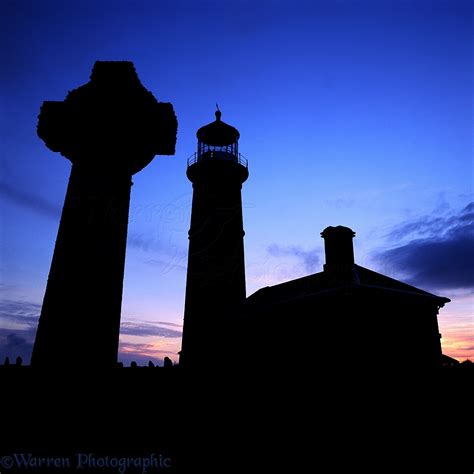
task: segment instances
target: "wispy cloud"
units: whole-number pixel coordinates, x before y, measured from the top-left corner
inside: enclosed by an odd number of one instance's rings
[[[154,267],[158,267],[161,269],[161,273],[165,274],[173,270],[177,270],[184,271],[187,269],[186,262],[186,256],[179,257],[166,259],[152,258],[144,260],[143,261],[144,264]]]
[[[29,363],[31,356],[36,329],[41,309],[40,305],[32,302],[20,300],[0,300],[0,363],[4,363],[5,357],[9,357],[12,363],[19,355],[25,364]]]
[[[184,326],[181,324],[168,322],[160,321],[156,321],[155,324],[167,326],[182,328]]]
[[[466,226],[472,226],[474,222],[474,202],[471,202],[461,210],[455,213],[444,215],[440,215],[438,210],[429,215],[423,216],[404,222],[397,226],[386,236],[391,240],[399,241],[404,238],[411,237],[441,238],[447,236],[454,231]]]
[[[170,323],[141,322],[139,321],[124,321],[121,325],[121,334],[125,335],[146,337],[151,336],[155,336],[167,338],[180,338],[182,335],[182,331],[165,327],[162,326],[166,325],[170,325]]]
[[[150,360],[159,365],[163,365],[164,358],[167,357],[177,362],[178,357],[177,353],[179,349],[177,346],[175,350],[171,350],[149,343],[134,343],[126,342],[121,340],[119,350],[119,360],[128,366],[132,361],[136,362],[139,366],[146,366]]]
[[[157,362],[161,362],[165,355],[176,355],[182,334],[182,325],[173,322],[157,321],[124,320],[121,325],[121,342],[120,347],[121,355],[125,354],[130,360],[142,361],[151,359]],[[32,302],[19,300],[0,300],[0,364],[8,356],[12,362],[19,356],[23,359],[24,363],[28,364],[30,360],[37,326],[41,309],[41,305]],[[136,344],[125,339],[138,337],[147,342]],[[85,341],[84,347],[88,347]],[[168,347],[177,348],[172,350]]]
[[[129,232],[127,239],[127,244],[128,246],[145,252],[156,251],[160,250],[162,246],[159,241],[159,240],[143,233]]]
[[[23,328],[36,328],[41,310],[41,305],[34,303],[20,300],[16,301],[12,300],[0,300],[0,327],[10,326],[11,325],[20,326]]]
[[[140,354],[144,356],[161,354],[159,355],[176,354],[176,352],[169,350],[162,349],[154,344],[144,343],[137,343],[121,342],[121,353],[128,354],[132,353],[136,354]]]
[[[37,214],[57,221],[61,213],[60,207],[55,205],[44,199],[41,195],[20,189],[7,183],[0,182],[0,196],[4,199],[16,205],[32,211]]]
[[[445,289],[474,288],[474,203],[471,202],[461,210],[441,216],[432,214],[402,223],[394,228],[388,235],[390,241],[399,241],[403,244],[378,253],[375,258],[384,267],[402,275],[412,284],[434,289]]]
[[[318,249],[305,250],[300,246],[281,246],[277,244],[272,244],[267,247],[267,252],[273,257],[293,257],[299,260],[303,265],[305,270],[310,273],[315,272],[319,269],[320,263],[320,259],[318,255]]]
[[[131,232],[128,236],[127,241],[127,246],[142,252],[142,262],[147,265],[160,268],[163,274],[176,269],[182,270],[186,270],[187,255],[187,251],[181,247],[172,243],[167,244],[152,236],[152,231],[148,234],[144,233]]]

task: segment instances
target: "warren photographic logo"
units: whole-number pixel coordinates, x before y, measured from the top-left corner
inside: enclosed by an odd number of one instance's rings
[[[90,469],[95,471],[99,469],[116,469],[118,473],[122,474],[128,472],[138,472],[143,474],[161,471],[171,467],[172,463],[170,458],[160,454],[150,454],[149,456],[137,457],[98,456],[92,453],[79,453],[71,457],[56,457],[36,456],[32,454],[19,453],[15,453],[10,455],[4,456],[0,459],[0,467],[6,470],[30,470],[47,469],[51,471],[64,472],[68,470],[86,471]]]

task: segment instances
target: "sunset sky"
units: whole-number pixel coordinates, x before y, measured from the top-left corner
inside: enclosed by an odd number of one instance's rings
[[[471,0],[239,0],[101,1],[3,0],[0,4],[0,160],[0,358],[22,356],[28,363],[46,284],[71,164],[58,154],[52,153],[36,135],[37,116],[43,100],[63,100],[68,91],[87,82],[95,60],[133,60],[140,80],[160,101],[173,103],[178,119],[178,138],[175,156],[159,156],[133,179],[123,305],[120,359],[126,363],[177,358],[182,327],[192,187],[185,174],[187,158],[196,150],[196,129],[213,120],[217,101],[224,121],[240,129],[240,150],[249,162],[250,177],[243,189],[247,294],[269,285],[321,270],[324,260],[321,230],[330,225],[344,225],[356,230],[355,251],[357,263],[453,300],[438,315],[444,353],[460,359],[473,358],[474,208],[472,153],[472,37],[472,4]]]

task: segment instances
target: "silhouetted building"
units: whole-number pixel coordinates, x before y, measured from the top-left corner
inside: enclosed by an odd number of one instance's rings
[[[245,307],[229,335],[234,343],[227,356],[232,359],[234,353],[250,354],[264,365],[276,360],[283,364],[287,354],[293,355],[300,365],[315,367],[339,365],[364,368],[375,367],[420,367],[439,366],[441,362],[441,346],[437,318],[438,310],[451,300],[427,292],[355,264],[352,240],[356,233],[346,227],[327,227],[321,234],[325,241],[326,263],[322,272],[259,290],[247,299]]]
[[[207,365],[221,359],[220,346],[228,343],[223,337],[223,327],[230,321],[231,315],[244,303],[246,294],[245,281],[242,205],[241,194],[242,185],[249,176],[247,162],[238,151],[238,141],[240,137],[238,130],[222,121],[219,109],[215,121],[199,129],[197,133],[198,143],[198,150],[188,161],[187,176],[193,185],[193,194],[191,224],[189,232],[189,249],[182,349],[180,356],[180,366],[186,367]]]
[[[31,361],[33,366],[104,367],[115,367],[117,357],[130,194],[133,175],[148,165],[156,154],[174,155],[177,126],[177,121],[171,104],[158,102],[142,85],[131,62],[98,62],[94,66],[89,83],[71,91],[63,102],[44,102],[41,108],[37,132],[51,150],[60,153],[72,162],[72,168]]]
[[[193,186],[193,191],[182,347],[179,366],[186,368],[204,368],[242,365],[241,358],[257,361],[260,367],[281,365],[290,369],[302,365],[319,366],[323,360],[344,365],[412,366],[414,362],[423,367],[441,365],[441,349],[437,318],[438,311],[449,299],[434,295],[355,264],[352,240],[356,233],[346,227],[328,227],[321,234],[325,241],[326,263],[322,272],[260,290],[246,299],[241,189],[249,175],[247,161],[238,151],[239,130],[221,121],[221,112],[217,109],[215,121],[197,130],[198,150],[188,161],[187,175]],[[159,103],[141,84],[131,62],[96,62],[89,83],[70,92],[64,102],[44,102],[39,118],[38,134],[52,151],[59,152],[72,162],[72,169],[32,356],[32,366],[116,368],[129,206],[132,175],[147,166],[156,154],[174,154],[177,121],[171,104]],[[173,367],[172,360],[165,358],[164,367]]]
[[[294,366],[375,367],[439,366],[441,362],[441,348],[437,317],[438,311],[449,299],[437,296],[358,265],[354,261],[353,239],[355,232],[344,226],[326,228],[321,234],[325,242],[326,263],[323,272],[261,289],[245,300],[245,280],[241,192],[242,184],[248,177],[247,163],[238,152],[239,131],[221,121],[221,113],[216,111],[216,120],[198,130],[198,151],[188,161],[187,176],[193,184],[193,195],[183,337],[180,366],[186,368],[209,368],[216,365],[235,367],[242,366],[242,360],[251,357],[261,367],[281,366],[291,370]]]
[[[456,367],[460,365],[460,362],[456,359],[451,357],[444,354],[443,354],[441,359],[442,363],[441,361],[443,367]]]

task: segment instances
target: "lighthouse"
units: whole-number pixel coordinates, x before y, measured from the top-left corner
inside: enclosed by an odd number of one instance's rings
[[[225,342],[224,334],[228,333],[232,319],[246,298],[244,255],[244,236],[241,192],[243,184],[249,176],[247,160],[238,151],[239,130],[221,120],[221,112],[217,109],[214,121],[200,128],[197,132],[197,150],[187,161],[187,176],[193,187],[192,209],[190,230],[182,349],[180,355],[180,366],[186,368],[205,368],[220,361]]]

